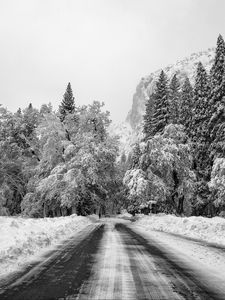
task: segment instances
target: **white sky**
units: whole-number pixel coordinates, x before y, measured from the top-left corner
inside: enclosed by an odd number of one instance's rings
[[[78,106],[95,100],[104,101],[107,109],[111,112],[112,119],[116,121],[123,121],[132,105],[132,97],[140,78],[159,68],[163,67],[194,52],[215,46],[217,37],[220,32],[225,38],[225,0],[219,0],[19,0],[0,0],[0,35],[1,39],[0,54],[0,103],[14,111],[19,107],[23,108],[32,102],[34,107],[38,107],[42,104],[51,101],[56,109],[65,91],[66,85],[70,80]]]

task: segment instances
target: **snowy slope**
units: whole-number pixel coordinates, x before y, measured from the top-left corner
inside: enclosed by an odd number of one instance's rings
[[[90,219],[83,217],[73,215],[68,217],[50,218],[36,219],[17,217],[0,217],[0,277],[8,274],[13,271],[17,270],[26,263],[30,261],[42,252],[50,247],[76,233],[88,225],[92,223]]]

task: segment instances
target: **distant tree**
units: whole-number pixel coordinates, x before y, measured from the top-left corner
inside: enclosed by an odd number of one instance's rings
[[[181,89],[180,99],[179,114],[179,123],[185,126],[185,130],[188,135],[189,137],[190,135],[190,126],[192,121],[193,105],[193,89],[190,82],[188,77],[186,77]]]
[[[34,135],[34,132],[38,125],[40,120],[40,115],[38,110],[34,108],[33,107],[31,102],[27,108],[23,110],[23,126],[24,130],[22,132],[26,138],[32,139]]]
[[[67,88],[60,106],[59,105],[60,120],[63,122],[67,114],[73,113],[75,109],[75,106],[73,93],[70,82],[69,82],[67,86]]]
[[[127,159],[125,152],[123,152],[120,159],[121,164],[125,164]]]
[[[51,102],[47,103],[49,104],[43,104],[40,109],[40,114],[42,115],[48,113],[52,113],[53,109]]]
[[[180,93],[179,91],[180,87],[180,84],[176,74],[172,77],[169,87],[169,107],[170,123],[176,124],[178,123],[179,111],[180,102],[179,104]]]
[[[19,108],[16,113],[18,113],[16,114],[21,116],[22,114],[21,108]]]
[[[152,118],[151,135],[152,136],[159,132],[159,133],[163,131],[164,127],[169,123],[169,112],[168,91],[168,81],[166,75],[163,70],[161,72],[158,80],[156,83],[156,87],[154,95],[154,106]]]

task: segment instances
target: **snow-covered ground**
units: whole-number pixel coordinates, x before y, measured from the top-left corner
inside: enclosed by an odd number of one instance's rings
[[[225,219],[217,217],[212,218],[196,217],[184,217],[184,218],[168,215],[158,214],[160,215],[144,216],[139,216],[139,219],[131,225],[136,231],[147,238],[153,238],[164,247],[171,250],[171,251],[177,258],[182,257],[182,261],[186,260],[187,264],[192,265],[193,267],[205,272],[207,274],[213,274],[218,278],[225,278]]]
[[[17,217],[0,217],[0,278],[18,270],[26,264],[34,260],[38,256],[65,239],[66,239],[93,222],[95,218],[89,218],[73,215],[69,216],[56,218],[47,218],[37,219]]]
[[[213,243],[225,246],[225,219],[218,217],[211,218],[199,217],[179,217],[172,215],[157,214],[159,215],[143,216],[137,220],[136,225],[145,229],[146,230],[154,230],[161,231],[169,233],[177,234],[210,243]]]

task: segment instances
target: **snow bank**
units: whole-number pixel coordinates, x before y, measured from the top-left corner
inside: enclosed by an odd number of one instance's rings
[[[133,216],[129,213],[125,211],[124,212],[120,212],[122,213],[116,216],[117,218],[121,218],[124,219],[122,218],[127,219],[131,219]]]
[[[177,234],[196,239],[225,246],[225,219],[218,217],[211,218],[197,217],[178,217],[171,215],[166,215],[162,214],[158,215],[145,216],[138,219],[134,224],[146,230],[156,230],[165,232],[170,233]]]
[[[36,219],[17,217],[0,217],[0,277],[16,270],[21,266],[33,259],[43,251],[65,239],[79,231],[88,225],[92,223],[92,219],[73,215],[65,217]]]

